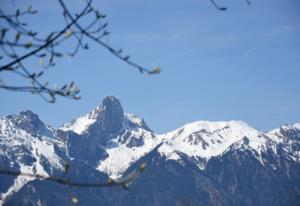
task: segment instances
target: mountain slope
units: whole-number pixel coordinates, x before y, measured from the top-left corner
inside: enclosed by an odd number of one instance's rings
[[[10,115],[0,119],[0,157],[1,163],[0,167],[2,170],[9,168],[19,172],[39,174],[46,176],[52,175],[62,170],[63,168],[63,156],[59,156],[59,154],[63,154],[65,149],[65,145],[61,140],[54,138],[55,134],[55,130],[45,125],[39,120],[38,116],[29,111],[25,111],[15,115]],[[32,180],[32,178],[20,176],[15,178],[11,177],[7,178],[3,176],[0,176],[0,181],[6,183],[0,186],[1,196],[0,203],[10,195],[22,188],[28,181]]]

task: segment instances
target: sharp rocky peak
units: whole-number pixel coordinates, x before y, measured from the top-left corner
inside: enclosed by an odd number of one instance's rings
[[[102,131],[112,133],[118,132],[122,128],[122,124],[124,117],[124,112],[120,102],[115,96],[107,96],[102,100],[102,104],[98,106],[91,112],[86,115],[80,117],[75,119],[71,122],[63,125],[60,129],[66,131],[70,130],[80,134],[87,132],[93,133],[94,132],[98,132]]]
[[[117,108],[123,110],[120,102],[118,98],[114,96],[107,96],[102,100],[102,104],[103,108],[112,109]]]
[[[97,121],[98,125],[96,126],[100,126],[103,131],[112,132],[117,132],[122,128],[122,124],[124,116],[124,112],[120,102],[116,97],[112,96],[108,96],[103,99],[102,104],[102,111],[99,116],[98,114]]]
[[[18,113],[19,114],[11,115],[6,116],[11,119],[23,121],[33,121],[33,122],[37,121],[41,122],[41,119],[40,121],[39,116],[30,110],[25,110]]]
[[[30,110],[24,110],[26,111],[22,111],[17,114],[13,115],[8,115],[7,117],[12,120],[16,122],[18,121],[19,122],[26,122],[39,123],[43,122],[39,119],[39,116]]]
[[[41,121],[38,115],[33,112],[29,110],[24,110],[26,111],[21,111],[20,113],[13,115],[8,115],[6,118],[10,121],[16,126],[21,129],[31,134],[37,135],[41,135],[45,132],[49,133],[47,126]]]
[[[267,135],[268,135],[272,138],[271,139],[277,142],[287,142],[292,140],[296,140],[299,141],[300,139],[300,122],[293,124],[287,124],[283,125],[279,128],[277,128],[268,132]]]
[[[98,106],[88,114],[75,119],[72,122],[64,124],[60,129],[66,131],[72,131],[78,134],[89,133],[97,133],[101,132],[114,133],[120,132],[123,128],[130,128],[135,129],[140,128],[145,130],[152,131],[147,125],[143,119],[138,117],[135,115],[129,113],[125,113],[119,100],[119,99],[114,96],[107,96],[102,100],[102,104]]]
[[[103,115],[103,113],[113,114],[117,115],[114,117],[123,118],[124,114],[123,109],[119,100],[114,96],[107,96],[102,100],[102,104],[96,107],[96,108],[86,115],[85,116],[86,118],[91,119],[98,120],[96,119],[101,119],[101,115]]]

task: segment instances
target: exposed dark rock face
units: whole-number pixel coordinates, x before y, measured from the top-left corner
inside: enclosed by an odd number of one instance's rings
[[[23,111],[16,115],[10,115],[6,117],[11,120],[18,128],[22,129],[35,136],[39,136],[38,137],[43,135],[48,136],[52,136],[51,132],[39,118],[36,114],[29,110],[25,110],[27,111]]]
[[[89,128],[89,132],[92,133],[96,131],[99,131],[109,133],[115,133],[119,132],[122,128],[123,119],[124,117],[124,113],[123,109],[119,100],[113,96],[110,96],[103,99],[102,105],[103,109],[97,120],[95,124],[94,124]]]

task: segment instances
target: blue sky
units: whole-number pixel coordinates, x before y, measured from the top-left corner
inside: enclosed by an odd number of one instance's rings
[[[46,77],[50,82],[61,84],[73,80],[80,86],[82,99],[78,101],[60,98],[55,104],[48,104],[37,96],[4,91],[0,91],[0,116],[18,112],[22,110],[29,109],[37,113],[44,122],[54,126],[58,126],[88,112],[101,103],[102,98],[107,95],[115,95],[120,99],[125,111],[142,116],[153,130],[159,133],[174,129],[185,123],[198,120],[243,120],[258,129],[265,131],[287,123],[300,122],[300,2],[296,0],[253,0],[250,8],[244,0],[217,1],[229,9],[225,12],[217,11],[208,1],[190,0],[185,1],[157,0],[103,0],[95,2],[96,6],[107,15],[111,36],[105,40],[113,46],[122,48],[135,61],[147,67],[161,66],[162,74],[155,76],[141,75],[134,69],[115,58],[104,49],[92,43],[89,51],[80,51],[75,58],[65,58],[57,62],[57,66],[47,72]],[[59,25],[63,22],[57,2],[43,3],[34,0],[32,4],[40,9],[40,18],[30,24],[44,31]],[[1,74],[3,80],[19,82],[15,78]],[[16,1],[18,7],[27,6],[29,1]],[[30,61],[29,66],[38,67],[38,62]],[[11,6],[6,0],[3,4],[8,10]],[[79,5],[69,5],[77,9]]]

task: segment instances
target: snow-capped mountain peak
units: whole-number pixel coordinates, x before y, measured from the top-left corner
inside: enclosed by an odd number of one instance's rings
[[[46,126],[38,117],[38,116],[31,111],[27,110],[15,115],[10,115],[0,118],[0,168],[13,168],[13,170],[19,169],[21,172],[37,174],[47,176],[52,174],[56,171],[63,171],[63,159],[58,155],[59,151],[66,150],[64,142],[55,138],[55,130],[49,126]],[[18,176],[13,182],[11,187],[6,192],[1,194],[0,199],[0,203],[12,194],[16,192],[28,182],[35,178],[30,177]]]
[[[218,122],[198,121],[191,123],[187,124],[174,131],[170,132],[166,134],[160,135],[160,138],[164,140],[167,145],[168,143],[168,152],[164,152],[163,150],[160,150],[162,154],[166,155],[170,152],[170,148],[173,148],[174,151],[178,151],[186,154],[191,157],[194,156],[208,159],[214,156],[220,155],[223,152],[233,143],[247,137],[250,141],[253,148],[258,149],[259,145],[264,143],[266,141],[264,135],[259,131],[251,127],[245,123],[241,121],[230,121],[226,122],[224,121]]]
[[[38,115],[29,110],[25,110],[27,111],[21,111],[20,113],[12,115],[9,115],[5,117],[2,118],[5,119],[13,124],[18,128],[23,130],[34,136],[40,137],[43,136],[49,136],[53,137],[53,130],[50,126],[46,125],[40,120]]]
[[[278,142],[278,143],[282,143],[282,142],[291,140],[296,139],[300,140],[300,122],[294,124],[288,125],[290,124],[283,125],[279,128],[269,131],[267,134],[272,140]]]

